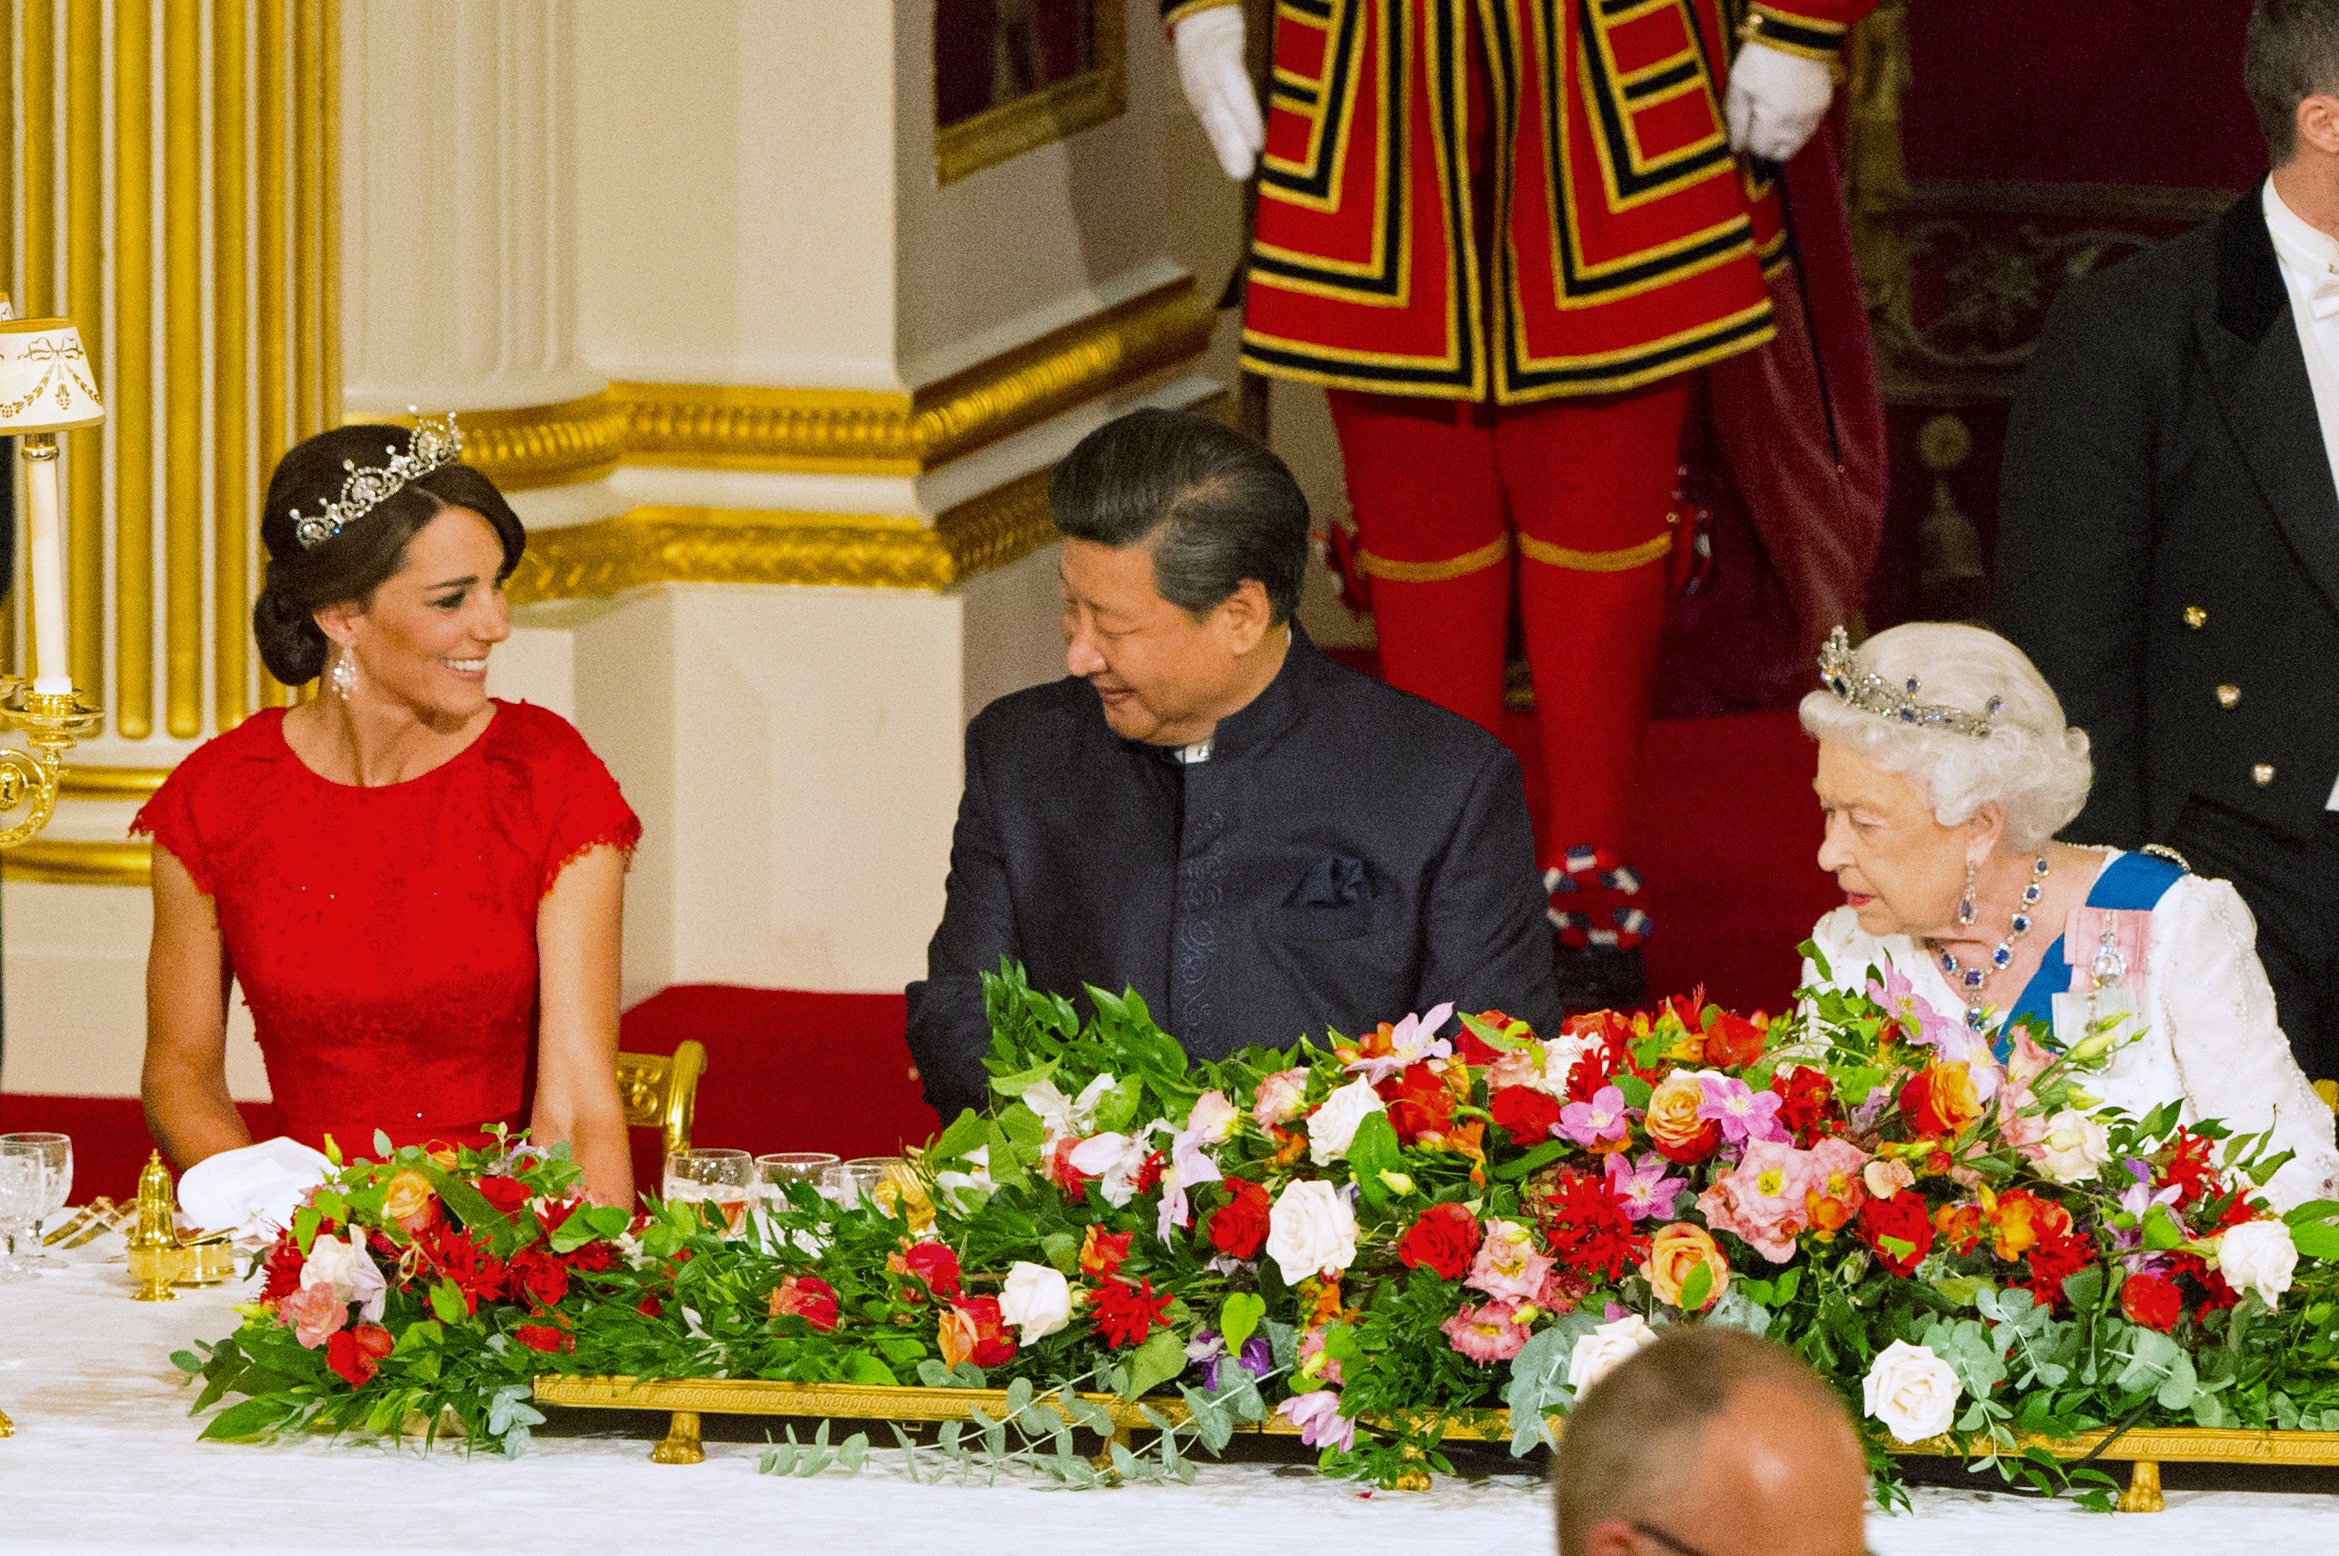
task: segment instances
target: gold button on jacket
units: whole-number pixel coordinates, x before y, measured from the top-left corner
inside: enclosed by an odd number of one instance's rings
[[[2237,705],[2241,696],[2241,691],[2237,686],[2230,684],[2221,684],[2215,688],[2216,700],[2221,708],[2229,710]]]
[[[2276,775],[2276,769],[2272,763],[2258,763],[2251,768],[2251,776],[2254,783],[2260,787],[2270,786]]]

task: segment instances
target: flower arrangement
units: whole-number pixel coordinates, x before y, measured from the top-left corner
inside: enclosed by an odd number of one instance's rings
[[[416,1427],[427,1440],[447,1430],[519,1452],[542,1417],[527,1401],[545,1356],[570,1348],[579,1317],[632,1284],[621,1239],[630,1221],[625,1210],[587,1205],[576,1189],[581,1175],[566,1153],[505,1144],[492,1151],[392,1150],[378,1138],[381,1161],[341,1162],[259,1260],[262,1281],[237,1333],[171,1359],[204,1382],[194,1408],[201,1412],[230,1394],[249,1395],[208,1422],[205,1437],[235,1439],[301,1429],[395,1433]]]
[[[728,1240],[691,1205],[657,1207],[624,1231],[613,1212],[564,1208],[567,1163],[547,1156],[486,1238],[496,1259],[605,1246],[619,1257],[559,1289],[474,1291],[391,1212],[387,1191],[412,1158],[345,1170],[280,1244],[242,1334],[211,1352],[211,1388],[257,1393],[210,1426],[230,1437],[301,1424],[381,1426],[440,1407],[507,1445],[517,1412],[493,1408],[528,1371],[1032,1387],[1182,1394],[1209,1449],[1242,1424],[1279,1416],[1318,1450],[1323,1470],[1389,1485],[1438,1467],[1444,1432],[1507,1406],[1514,1452],[1531,1452],[1583,1387],[1673,1322],[1729,1323],[1784,1339],[1855,1402],[1883,1476],[1886,1446],[1958,1433],[1967,1449],[2043,1486],[2069,1484],[2017,1438],[2140,1424],[2339,1429],[2339,1202],[2317,1201],[2275,1216],[2258,1191],[2285,1159],[2169,1105],[2140,1120],[2091,1106],[2084,1081],[2115,1041],[2104,1032],[2066,1053],[2020,1031],[2004,1057],[1886,973],[1863,994],[1809,991],[1777,1021],[1675,999],[1644,1015],[1594,1014],[1540,1035],[1494,1011],[1467,1016],[1450,1038],[1445,1007],[1364,1033],[1193,1066],[1136,999],[1092,991],[1092,1018],[1008,968],[988,983],[994,1111],[961,1116],[924,1150],[925,1199],[845,1209],[799,1187]],[[443,1186],[494,1165],[468,1160],[430,1182],[473,1235],[481,1230]],[[372,1280],[332,1243],[363,1233]],[[428,1350],[443,1369],[426,1388],[407,1359]]]

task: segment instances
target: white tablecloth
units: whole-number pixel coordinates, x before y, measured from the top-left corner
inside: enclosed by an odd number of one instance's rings
[[[686,1468],[650,1464],[645,1437],[542,1435],[522,1460],[308,1440],[267,1447],[200,1443],[170,1351],[231,1332],[239,1288],[189,1292],[169,1304],[132,1303],[117,1237],[53,1259],[36,1283],[0,1286],[0,1405],[15,1419],[17,1436],[0,1440],[0,1549],[8,1552],[329,1550],[340,1556],[362,1552],[787,1551],[994,1553],[1037,1551],[1169,1552],[1278,1549],[1302,1556],[1446,1552],[1522,1556],[1554,1549],[1546,1489],[1529,1469],[1441,1481],[1433,1492],[1367,1496],[1294,1465],[1245,1463],[1204,1467],[1197,1485],[1067,1493],[1021,1483],[966,1488],[908,1483],[893,1452],[876,1453],[864,1474],[789,1481],[757,1475],[755,1444],[709,1442],[707,1463]],[[1919,1488],[1913,1515],[1870,1518],[1871,1542],[1885,1556],[1988,1556],[2252,1552],[2314,1553],[2339,1549],[2339,1498],[2309,1494],[2171,1492],[2164,1514],[2105,1516],[2002,1494]],[[555,1425],[594,1433],[600,1419],[564,1411]]]

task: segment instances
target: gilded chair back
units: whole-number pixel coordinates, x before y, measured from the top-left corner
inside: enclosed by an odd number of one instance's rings
[[[697,1085],[707,1066],[706,1049],[696,1040],[684,1040],[671,1057],[621,1051],[615,1056],[616,1077],[627,1123],[630,1127],[655,1127],[661,1129],[663,1153],[669,1155],[690,1149]]]

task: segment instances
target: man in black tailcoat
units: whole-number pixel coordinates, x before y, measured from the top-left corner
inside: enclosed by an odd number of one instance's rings
[[[1539,1025],[1558,1018],[1552,945],[1517,763],[1498,741],[1469,721],[1324,658],[1293,619],[1309,549],[1307,503],[1281,461],[1260,445],[1203,416],[1145,408],[1090,433],[1053,473],[1050,502],[1060,530],[1068,678],[997,700],[970,724],[944,918],[929,947],[929,978],[909,986],[909,1039],[928,1099],[945,1118],[986,1101],[989,1036],[979,978],[1007,957],[1023,963],[1034,986],[1080,998],[1084,986],[1138,990],[1160,1024],[1199,1059],[1338,1029],[1351,1035],[1442,1002],[1502,1010]]]
[[[2064,289],[2013,407],[2004,466],[1998,587],[1999,624],[2038,664],[2092,742],[2096,786],[2071,835],[2090,842],[2172,845],[2197,872],[2232,879],[2258,920],[2258,951],[2276,991],[2282,1024],[2309,1076],[2339,1077],[2339,481],[2339,0],[2259,0],[2249,23],[2245,79],[2270,145],[2273,174],[2209,226]]]

